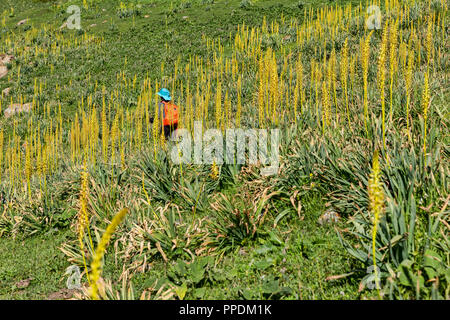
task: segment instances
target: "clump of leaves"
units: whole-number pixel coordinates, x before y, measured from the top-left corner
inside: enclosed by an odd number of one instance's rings
[[[275,193],[267,194],[265,193],[253,202],[249,203],[250,196],[240,194],[232,199],[221,193],[216,203],[212,204],[216,216],[213,220],[213,227],[211,231],[213,245],[219,248],[222,253],[247,244],[258,237],[265,234],[263,226],[264,217],[268,209],[267,207],[268,201]]]
[[[145,154],[140,164],[141,171],[144,175],[144,184],[145,188],[150,194],[153,199],[165,202],[169,201],[175,198],[181,188],[180,189],[181,173],[181,167],[172,163],[164,152],[158,152],[156,158],[151,154]],[[142,175],[139,175],[138,178],[140,182],[139,184],[142,184]]]
[[[206,290],[208,286],[213,285],[226,279],[226,276],[216,271],[214,267],[214,259],[211,256],[207,257],[196,257],[190,263],[179,259],[171,265],[167,273],[167,278],[174,287],[174,291],[180,300],[184,299],[185,297],[201,299],[205,297]]]

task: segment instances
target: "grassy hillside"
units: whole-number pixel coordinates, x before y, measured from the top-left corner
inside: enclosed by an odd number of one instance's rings
[[[116,213],[128,208],[124,221],[117,227],[101,260],[100,297],[115,299],[449,299],[449,164],[448,19],[446,1],[380,1],[382,18],[379,30],[367,30],[368,4],[357,1],[224,1],[214,0],[170,1],[4,1],[0,2],[0,54],[8,73],[0,81],[0,250],[0,299],[34,299],[89,298],[89,284],[95,280],[94,252]],[[200,122],[203,130],[237,128],[280,129],[279,168],[274,176],[261,175],[262,164],[175,164],[169,156],[175,144],[160,137],[158,122],[150,123],[149,118],[157,116],[157,90],[167,86],[181,110],[180,127],[193,132],[195,120]],[[71,4],[80,6],[81,30],[71,29],[64,25],[70,15],[66,10]],[[80,268],[82,290],[67,290],[70,265]],[[11,105],[21,106],[29,103],[30,111],[10,115]],[[376,276],[380,277],[379,287],[373,284]]]

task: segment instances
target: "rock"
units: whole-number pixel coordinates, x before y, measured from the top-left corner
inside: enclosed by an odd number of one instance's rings
[[[24,112],[30,112],[32,107],[32,103],[27,103],[22,105],[20,104],[13,104],[8,107],[4,112],[5,119],[6,118],[8,118],[15,114],[21,113]]]
[[[10,88],[7,88],[2,91],[2,95],[5,97],[9,95],[10,91]]]
[[[9,63],[14,60],[14,56],[6,54],[0,54],[0,65],[5,65]]]
[[[15,284],[17,288],[25,288],[29,286],[32,279],[33,281],[33,278],[27,278],[29,279],[25,279],[20,281]]]
[[[182,17],[184,20],[188,19],[188,16],[184,16]]]
[[[60,30],[65,28],[66,26],[67,28],[67,20],[66,22],[62,24],[59,28]]]
[[[8,70],[6,66],[0,66],[0,79],[7,75],[8,74]]]
[[[340,217],[338,213],[331,209],[329,209],[323,214],[319,217],[318,221],[320,225],[328,224],[332,223],[336,223],[339,221]]]
[[[76,291],[75,289],[62,289],[56,292],[50,293],[48,297],[47,296],[47,300],[62,300],[71,299]]]
[[[107,23],[107,20],[104,20],[102,23],[105,24],[103,23]]]
[[[91,24],[90,27],[94,27],[98,24]]]
[[[149,15],[144,15],[144,18],[149,18]]]
[[[19,21],[17,24],[18,26],[24,24],[28,22],[28,19],[26,19]]]

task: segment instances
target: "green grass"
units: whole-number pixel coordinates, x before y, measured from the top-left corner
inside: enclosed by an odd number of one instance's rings
[[[213,280],[201,285],[193,285],[188,287],[186,299],[263,299],[270,298],[299,299],[350,299],[361,298],[357,292],[358,281],[351,277],[335,281],[325,281],[327,277],[347,272],[355,267],[354,262],[347,256],[339,242],[333,225],[319,225],[318,219],[323,210],[322,201],[317,196],[307,202],[303,214],[305,218],[301,221],[291,218],[282,223],[273,236],[259,240],[251,245],[243,247],[219,261],[213,272]],[[66,281],[68,276],[64,274],[70,264],[64,255],[58,248],[65,242],[75,237],[71,231],[55,231],[23,239],[0,239],[0,299],[47,299],[50,294],[66,288]],[[164,283],[172,262],[166,264],[157,258],[148,272],[136,274],[132,279],[136,294],[152,286],[157,282]],[[120,287],[121,261],[116,262],[110,253],[106,258],[104,276]],[[285,293],[270,293],[266,286],[272,281],[278,282],[280,287],[289,288]],[[18,288],[19,281],[32,278],[31,283],[25,288]],[[182,277],[180,282],[187,282]]]
[[[281,224],[280,228],[271,237],[243,247],[221,260],[213,270],[212,280],[198,285],[189,285],[185,299],[268,299],[272,298],[295,299],[355,299],[360,297],[357,291],[358,281],[351,277],[334,281],[325,281],[327,277],[344,273],[355,267],[354,262],[347,256],[338,240],[333,225],[320,226],[317,220],[323,210],[321,200],[316,197],[308,202],[304,212],[305,220],[290,219]],[[64,274],[70,264],[64,255],[58,248],[65,242],[75,237],[71,231],[54,231],[54,232],[23,239],[0,239],[0,299],[47,299],[51,294],[66,288],[66,281],[68,276]],[[157,258],[148,272],[135,274],[132,281],[136,294],[151,287],[157,282],[164,283],[173,262],[165,263]],[[122,261],[115,262],[112,254],[106,255],[104,277],[121,287],[120,278]],[[278,282],[280,288],[285,288],[286,292],[270,292],[269,283]],[[19,281],[32,278],[31,283],[25,288],[18,288]],[[180,278],[181,283],[189,283],[188,279]],[[211,280],[205,275],[204,280]]]
[[[333,226],[329,225],[319,226],[318,219],[323,210],[320,198],[316,197],[306,203],[305,217],[303,221],[293,218],[281,224],[279,228],[266,238],[260,239],[253,244],[236,249],[232,254],[226,255],[213,269],[210,277],[204,276],[205,281],[198,284],[192,284],[187,277],[175,277],[179,284],[188,283],[188,289],[186,299],[202,298],[207,299],[272,299],[276,298],[287,299],[353,299],[360,298],[357,289],[359,282],[351,277],[335,281],[325,281],[327,277],[341,274],[355,267],[354,261],[348,258],[340,244]],[[164,282],[165,278],[161,276],[161,272],[167,276],[167,267],[160,263],[156,263],[148,273],[136,275],[133,283],[138,292],[146,289],[145,285],[153,284],[157,281]],[[273,290],[269,284],[278,283],[279,290]],[[169,262],[169,270],[173,263]]]
[[[61,244],[67,240],[69,236],[69,232],[65,231],[57,231],[52,233],[40,235],[29,238],[20,239],[4,238],[0,238],[0,299],[46,299],[50,294],[66,288],[66,279],[64,275],[66,268],[70,265],[65,258],[64,255],[58,248]],[[20,281],[31,279],[29,285],[24,288],[20,288]]]

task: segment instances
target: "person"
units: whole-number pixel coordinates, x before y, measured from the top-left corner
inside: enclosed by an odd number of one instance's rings
[[[172,99],[169,90],[165,88],[163,88],[156,94],[162,98],[158,105],[158,118],[161,119],[165,138],[168,139],[171,135],[178,127],[179,109],[176,105],[172,103]],[[153,123],[154,119],[152,118],[149,120]]]

